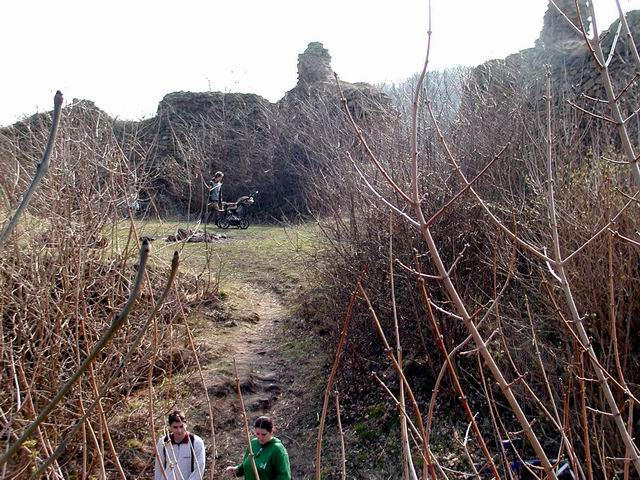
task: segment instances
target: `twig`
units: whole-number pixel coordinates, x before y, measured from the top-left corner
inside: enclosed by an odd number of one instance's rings
[[[28,205],[33,194],[48,171],[50,160],[50,156],[52,152],[59,123],[63,97],[62,93],[58,90],[54,97],[54,109],[51,127],[47,144],[42,158],[36,169],[35,174],[16,211],[10,218],[0,233],[0,249],[8,239],[22,214]]]
[[[584,454],[588,480],[593,480],[593,471],[591,455],[591,447],[588,418],[586,407],[586,389],[584,380],[580,377],[584,376],[584,351],[576,349],[576,356],[580,362],[577,361],[577,368],[579,367],[578,376],[577,374],[579,385],[579,407],[580,421],[582,428],[582,438],[584,446]]]
[[[463,247],[462,251],[458,254],[453,262],[449,268],[447,272],[448,275],[451,275],[460,260],[464,257],[464,253],[469,246],[469,244],[465,244]]]
[[[584,22],[580,10],[579,0],[575,0],[575,6],[579,21],[579,28],[581,33],[590,53],[591,57],[596,65],[597,69],[602,71],[607,69],[605,63],[604,56],[598,56],[588,36]],[[592,27],[594,31],[594,35],[593,42],[602,53],[600,42],[597,31],[595,16],[591,7]],[[593,6],[589,5],[588,8]]]
[[[623,121],[624,124],[627,124],[629,120],[630,120],[640,112],[640,108],[635,110],[632,113],[626,117]]]
[[[342,90],[338,75],[334,73],[334,77],[339,91],[343,108],[358,138],[365,149],[366,153],[386,180],[403,199],[411,204],[412,203],[410,197],[394,182],[386,171],[370,148],[363,135],[361,130],[357,125],[351,114]]]
[[[613,164],[624,165],[628,165],[631,163],[628,161],[623,161],[611,159],[603,156],[601,157],[608,162]]]
[[[393,239],[394,235],[393,226],[393,218],[390,214],[389,221],[389,269],[390,285],[394,327],[396,342],[396,352],[398,364],[402,368],[403,363],[402,348],[400,338],[400,334],[395,293],[395,284],[393,263]],[[403,479],[417,480],[417,476],[412,460],[407,428],[407,421],[404,414],[400,413],[400,432],[402,447],[403,475]],[[403,410],[405,409],[405,403],[404,384],[400,381],[399,394],[399,401]]]
[[[404,407],[389,388],[378,376],[374,371],[372,375],[394,402],[400,413],[406,421],[409,428],[407,438],[411,437],[415,446],[420,448],[422,442],[424,442],[422,435],[418,431],[414,423]],[[429,451],[430,457],[437,466],[437,460],[430,450]],[[423,461],[427,461],[422,448],[419,453]],[[413,468],[410,473],[412,479],[415,478],[416,473]],[[413,467],[414,463],[409,463],[409,467]]]
[[[584,476],[580,463],[578,462],[576,453],[564,427],[561,420],[549,380],[547,375],[539,348],[536,334],[533,323],[533,317],[531,311],[528,297],[525,295],[525,304],[530,327],[531,329],[534,348],[540,369],[542,374],[543,382],[553,410],[554,416],[552,415],[533,391],[530,385],[526,382],[523,383],[530,394],[549,418],[560,434],[562,439],[562,443],[566,448],[572,464],[576,470],[579,470],[583,478]]]
[[[413,97],[411,113],[411,134],[410,138],[411,158],[411,199],[407,199],[409,204],[419,211],[420,197],[418,189],[418,151],[417,132],[418,108],[420,101],[423,86],[427,73],[430,56],[432,31],[431,24],[432,19],[431,10],[431,0],[428,0],[428,19],[427,46],[424,63],[415,88]]]
[[[436,340],[440,350],[445,360],[450,378],[470,422],[473,427],[474,433],[491,471],[494,479],[498,480],[501,478],[496,466],[484,440],[484,438],[475,420],[475,416],[472,412],[467,399],[452,362],[448,354],[439,326],[432,309],[431,304],[425,284],[423,280],[419,279],[419,284],[421,296],[433,329]]]
[[[638,68],[640,68],[640,55],[637,50],[633,36],[630,31],[626,17],[622,9],[620,4],[620,0],[616,0],[616,4],[618,11],[620,21],[624,28],[624,31],[627,37],[627,41],[629,42],[629,50],[630,50]]]
[[[379,337],[384,346],[386,355],[390,360],[400,379],[404,384],[414,409],[420,433],[423,440],[422,445],[422,451],[425,458],[430,459],[430,451],[426,439],[425,431],[421,413],[417,401],[401,367],[398,363],[389,345],[377,315],[365,290],[360,282],[358,282],[357,289],[363,297],[366,303],[372,318]],[[427,468],[435,478],[433,467],[429,459]]]
[[[554,253],[557,273],[561,280],[561,286],[570,312],[582,344],[586,347],[590,354],[591,359],[596,358],[595,352],[577,308],[562,258],[558,228],[558,222],[556,214],[552,160],[551,101],[551,74],[547,69],[547,158],[548,210],[552,232]],[[597,377],[600,388],[611,411],[610,415],[614,420],[620,436],[628,451],[634,458],[634,465],[640,474],[640,456],[636,447],[621,417],[619,409],[604,372],[599,363],[592,361],[592,365]],[[601,46],[597,43],[598,55],[602,54]],[[595,18],[593,18],[595,36],[597,31],[595,25]],[[593,5],[590,4],[591,12],[593,17]]]
[[[470,422],[467,427],[465,433],[464,441],[462,443],[463,448],[468,461],[474,474],[476,478],[481,479],[479,473],[472,458],[467,445],[468,445],[469,435],[472,427],[472,423]],[[478,414],[477,412],[473,417],[475,421],[475,418]]]
[[[579,334],[574,331],[570,325],[578,322],[567,320],[562,313],[552,292],[547,283],[545,287],[557,313],[563,322],[581,350],[587,354],[591,362],[599,368],[603,373],[605,377],[609,380],[628,397],[636,403],[640,403],[639,399],[635,397],[631,391],[620,384],[615,378],[600,362],[593,351],[583,344]],[[582,377],[582,380],[589,382],[597,382],[600,380],[596,379]],[[581,318],[579,322],[583,322]]]
[[[610,230],[611,233],[614,237],[619,238],[637,247],[640,247],[640,242],[638,242],[621,234],[616,230]]]
[[[323,407],[318,430],[315,458],[315,480],[321,480],[321,454],[322,440],[328,407],[329,397],[335,378],[340,361],[341,354],[345,343],[352,315],[353,308],[355,304],[357,296],[357,287],[352,293],[347,307],[337,348],[332,367],[327,381],[327,385],[325,389],[323,401]],[[366,273],[362,272],[360,278]]]
[[[342,479],[346,480],[346,461],[345,448],[344,437],[341,420],[339,398],[339,393],[337,390],[335,393],[335,401],[337,421],[338,430],[340,441],[341,463],[341,471]]]
[[[375,189],[366,178],[357,165],[348,151],[347,155],[359,175],[366,185],[374,195],[382,201],[388,206],[395,212],[404,218],[410,223],[415,226],[418,226],[418,223],[407,214],[391,203],[387,200],[378,192]]]
[[[500,157],[508,147],[510,145],[507,143],[479,173],[458,192],[445,204],[426,222],[426,228],[429,228],[461,195],[473,186]]]
[[[418,277],[424,278],[432,280],[440,280],[439,276],[430,275],[418,272],[418,271],[406,265],[398,259],[395,259],[395,262],[399,264],[402,268],[409,272]]]
[[[583,108],[569,100],[566,100],[568,104],[580,111],[590,116],[600,120],[608,122],[614,125],[618,125],[616,121],[612,119],[596,113],[587,110]]]
[[[609,227],[614,224],[620,216],[632,203],[636,198],[640,192],[637,192],[633,199],[628,201],[614,217],[604,226],[589,239],[573,252],[561,261],[563,265],[580,252],[604,232],[610,230]]]
[[[398,398],[393,394],[389,388],[379,377],[374,371],[371,375],[382,387],[394,402],[400,413],[407,422],[407,424],[415,437],[422,442],[423,440],[421,435],[418,431],[414,423],[409,416],[404,407],[400,402]],[[421,445],[417,442],[415,442],[416,446]]]
[[[617,102],[635,82],[636,80],[640,75],[640,73],[637,72],[634,76],[627,84],[616,96],[614,100]],[[608,103],[608,102],[603,100],[603,102]]]
[[[175,289],[180,311],[182,317],[190,347],[194,357],[205,396],[207,403],[209,420],[209,424],[211,431],[211,447],[213,452],[210,456],[209,476],[209,480],[213,480],[217,453],[213,409],[200,361],[198,357],[192,332],[187,320],[187,316],[182,301],[178,295],[178,289],[176,284]],[[197,465],[201,478],[205,467],[205,466]]]
[[[608,101],[606,100],[601,99],[585,94],[587,93],[582,92],[581,94],[581,98],[582,97],[595,102],[600,103],[608,104]]]
[[[607,59],[605,63],[605,68],[607,68],[613,58],[619,37],[621,31],[622,23],[623,22],[619,22],[616,33],[614,37],[610,51]]]
[[[463,320],[463,317],[462,317],[451,312],[439,306],[434,302],[430,300],[429,301],[429,305],[431,306],[441,313],[449,317],[453,318],[457,320]]]
[[[549,0],[549,2],[556,10],[568,23],[570,27],[574,29],[574,31],[580,35],[582,35],[582,31],[577,27],[557,5],[554,0]]]
[[[535,256],[544,261],[554,264],[556,260],[553,260],[533,246],[519,237],[508,228],[491,212],[486,203],[471,186],[469,189],[476,199],[481,207],[489,217],[506,235]],[[439,139],[449,159],[464,183],[469,183],[458,162],[453,155],[445,139],[441,129],[429,104],[427,103],[428,109]]]
[[[237,390],[239,397],[243,419],[245,433],[248,445],[249,456],[255,480],[260,478],[258,473],[257,468],[255,461],[254,454],[251,442],[251,438],[246,411],[243,400],[235,357],[233,357],[233,363]]]
[[[594,60],[600,71],[600,75],[603,81],[613,119],[617,122],[617,127],[623,149],[629,161],[632,175],[636,184],[636,188],[640,188],[640,166],[638,163],[627,127],[623,120],[622,115],[618,101],[619,96],[615,94],[610,73],[608,68],[603,66],[604,60],[604,54],[600,44],[597,24],[594,11],[593,4],[589,2],[590,15],[592,18],[592,25],[594,38],[595,54]],[[628,33],[628,38],[634,58],[640,69],[640,57],[635,49],[635,45],[632,36]],[[629,32],[626,20],[619,5],[618,5],[620,20],[624,23],[626,32]],[[640,460],[635,466],[640,474]]]
[[[431,427],[433,420],[433,412],[436,405],[436,401],[442,380],[447,369],[447,362],[445,361],[440,368],[440,371],[433,385],[433,389],[431,392],[431,400],[429,400],[429,408],[427,411],[427,417],[425,429],[426,441],[428,445],[431,441]],[[473,337],[469,335],[455,348],[449,352],[449,358],[453,358]]]
[[[545,452],[531,425],[493,356],[488,350],[485,343],[472,318],[469,314],[457,290],[447,272],[429,228],[421,228],[421,233],[430,253],[435,266],[442,278],[443,283],[448,295],[462,319],[466,327],[480,350],[481,355],[508,401],[512,410],[523,429],[534,450],[544,467],[545,472],[552,480],[556,480],[556,476]],[[486,212],[508,236],[540,258],[554,262],[546,256],[511,232],[493,215],[474,189],[470,188]],[[442,144],[448,155],[462,179],[467,182],[463,172],[453,156],[435,119],[432,109],[428,108]],[[419,221],[423,226],[426,222],[419,205],[418,204],[415,208]]]
[[[597,409],[591,407],[587,407],[587,410],[592,411],[590,412],[596,413],[600,415],[610,417],[619,416],[620,414],[620,412],[618,412],[618,414],[607,412]]]

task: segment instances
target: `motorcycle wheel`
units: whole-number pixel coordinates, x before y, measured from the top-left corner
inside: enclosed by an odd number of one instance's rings
[[[240,220],[239,227],[241,229],[247,229],[249,225],[249,221],[248,220],[243,218],[243,219]]]
[[[220,218],[217,223],[218,227],[224,229],[228,229],[229,227],[229,220],[225,218]]]

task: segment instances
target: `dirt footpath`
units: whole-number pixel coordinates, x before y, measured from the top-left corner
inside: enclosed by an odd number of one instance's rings
[[[309,334],[303,321],[297,318],[284,303],[282,296],[271,291],[248,284],[240,285],[238,298],[231,294],[227,300],[227,312],[221,326],[198,334],[197,343],[207,345],[212,353],[203,367],[203,375],[214,410],[216,434],[216,475],[227,466],[238,463],[242,456],[246,443],[232,362],[235,357],[244,402],[250,425],[259,414],[273,416],[277,430],[276,434],[288,449],[294,478],[304,478],[313,475],[313,458],[317,433],[317,417],[321,409],[321,393],[324,387],[324,368],[326,360],[313,333]],[[197,425],[204,427],[208,425],[206,399],[203,393],[191,399],[196,411],[203,413],[201,418],[196,417]],[[201,386],[193,392],[203,391]]]

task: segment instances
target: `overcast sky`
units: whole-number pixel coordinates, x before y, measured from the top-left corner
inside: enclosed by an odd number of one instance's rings
[[[331,52],[333,68],[345,81],[374,83],[404,79],[421,69],[426,46],[427,0],[327,0],[310,2],[305,0],[181,0],[113,0],[100,2],[88,0],[6,0],[0,8],[0,42],[2,46],[0,84],[0,125],[6,125],[34,112],[50,109],[55,89],[63,90],[67,102],[77,98],[89,99],[112,116],[126,120],[152,116],[163,96],[174,91],[216,91],[256,93],[274,102],[295,85],[297,78],[297,57],[311,41],[320,41]],[[458,64],[475,65],[492,58],[500,58],[533,45],[540,32],[548,0],[432,0],[433,20],[432,67],[438,69]],[[614,0],[594,0],[601,28],[608,26],[617,16]],[[640,8],[640,0],[621,0],[624,11]]]

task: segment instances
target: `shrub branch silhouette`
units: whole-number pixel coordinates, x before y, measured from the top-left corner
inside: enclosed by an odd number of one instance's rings
[[[129,297],[125,305],[119,315],[115,317],[110,326],[95,345],[92,350],[68,381],[64,384],[56,395],[40,413],[36,419],[26,428],[18,440],[9,446],[6,451],[0,458],[0,466],[4,465],[24,442],[28,440],[37,427],[42,423],[56,406],[69,392],[78,379],[84,374],[88,367],[110,341],[118,330],[122,327],[133,308],[141,287],[149,254],[149,243],[145,240],[142,244],[139,257],[137,274]]]
[[[60,115],[63,101],[63,94],[58,90],[55,95],[54,100],[54,108],[51,127],[46,147],[42,158],[36,169],[34,176],[31,182],[15,212],[8,220],[8,222],[4,227],[0,233],[0,249],[6,243],[23,212],[25,211],[31,199],[33,194],[47,173],[49,168],[50,158],[54,145],[60,119]]]

